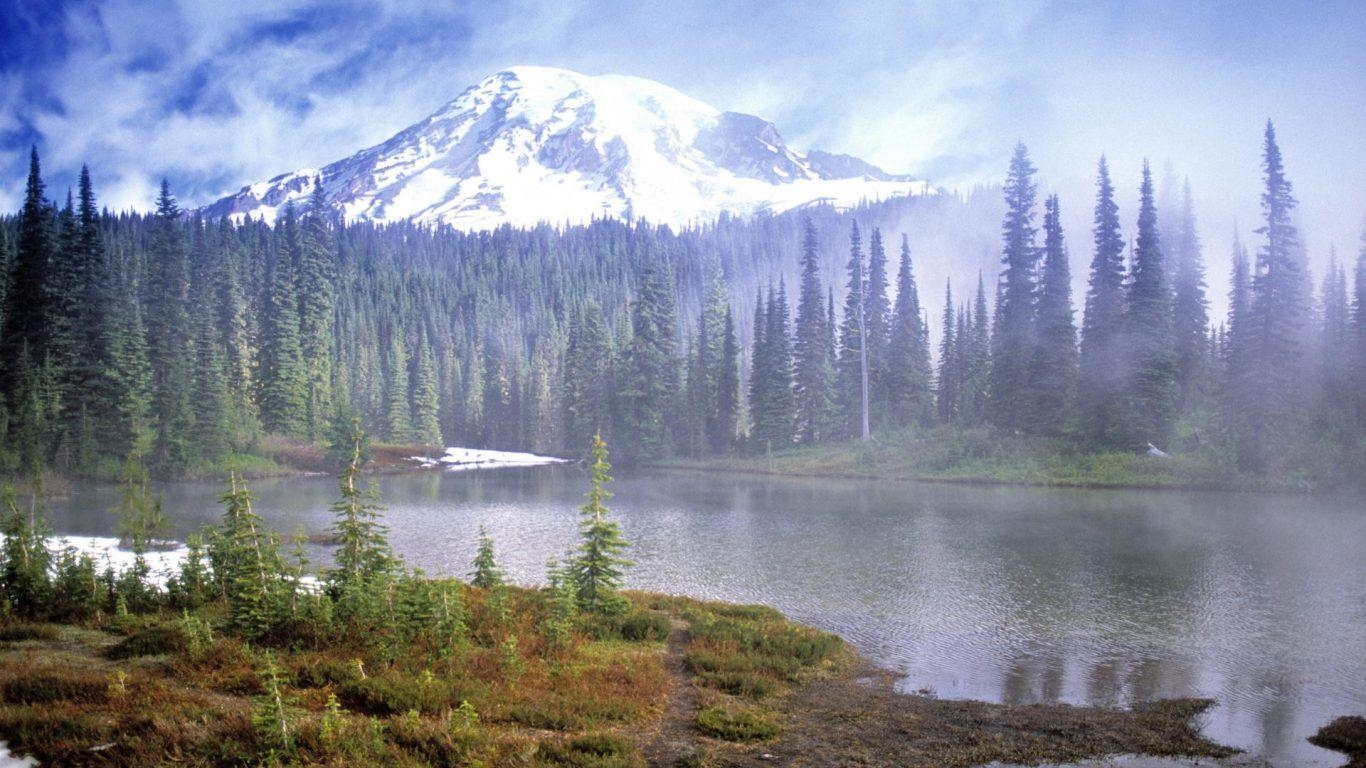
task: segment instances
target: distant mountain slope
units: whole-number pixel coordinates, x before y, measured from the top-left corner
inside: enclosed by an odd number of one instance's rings
[[[515,67],[487,77],[431,116],[383,143],[318,169],[303,169],[252,185],[205,208],[213,216],[248,214],[272,220],[286,201],[307,199],[316,177],[321,176],[328,200],[350,220],[389,222],[407,219],[447,224],[462,230],[491,229],[503,224],[580,223],[596,217],[632,217],[676,225],[713,220],[722,213],[749,215],[762,211],[779,212],[821,201],[845,208],[860,202],[927,192],[926,182],[887,173],[857,158],[821,152],[802,154],[788,147],[772,123],[752,115],[724,112],[650,80],[624,76],[590,76],[544,67]]]

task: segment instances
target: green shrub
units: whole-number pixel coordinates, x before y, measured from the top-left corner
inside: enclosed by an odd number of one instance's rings
[[[104,651],[104,655],[111,660],[119,660],[142,656],[158,655],[183,652],[186,647],[185,636],[179,626],[156,625],[140,629]]]
[[[57,628],[51,625],[43,624],[20,623],[0,626],[0,642],[14,642],[36,640],[46,641],[55,639],[58,635]]]
[[[773,695],[778,690],[778,684],[770,678],[751,673],[735,672],[718,672],[702,674],[702,680],[715,688],[729,694],[757,700]]]
[[[584,724],[583,717],[568,711],[557,703],[551,703],[544,706],[535,706],[524,704],[512,706],[506,712],[506,720],[528,727],[543,730],[566,731],[580,729]]]
[[[343,686],[361,681],[360,670],[354,661],[346,662],[332,658],[314,658],[305,661],[293,670],[293,684],[300,688],[322,688],[330,685]]]
[[[627,615],[621,621],[621,635],[623,639],[630,641],[662,641],[668,638],[671,628],[668,618],[658,613],[638,611]]]
[[[382,716],[402,714],[415,710],[423,714],[438,714],[457,706],[465,696],[448,681],[428,676],[416,677],[392,674],[351,681],[340,686],[339,698],[347,709],[367,714]]]
[[[716,707],[701,710],[696,717],[697,727],[706,735],[731,742],[750,742],[767,740],[775,737],[779,731],[778,726],[766,717],[750,711],[742,711],[732,712]]]
[[[107,699],[109,682],[100,676],[84,675],[76,671],[47,670],[39,672],[30,672],[21,677],[10,678],[0,684],[0,699],[7,703],[22,704],[41,704],[61,701],[99,703]]]
[[[643,764],[633,744],[625,738],[607,734],[592,734],[565,741],[544,741],[539,744],[539,757],[552,765],[571,766],[575,768],[635,768]]]

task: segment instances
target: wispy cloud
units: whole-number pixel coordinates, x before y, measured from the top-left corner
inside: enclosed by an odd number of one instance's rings
[[[0,206],[16,202],[27,145],[38,141],[54,187],[65,187],[83,161],[91,164],[102,200],[113,207],[147,207],[163,174],[188,203],[203,203],[244,183],[333,160],[381,140],[431,112],[481,77],[507,65],[530,63],[651,77],[723,108],[752,112],[774,120],[793,144],[857,154],[887,167],[959,186],[999,179],[1014,141],[1029,143],[1048,187],[1062,193],[1078,245],[1084,242],[1094,160],[1106,151],[1127,195],[1144,156],[1192,177],[1213,255],[1237,219],[1249,226],[1255,212],[1261,120],[1276,118],[1304,210],[1310,248],[1353,249],[1366,203],[1366,48],[1366,5],[1346,0],[1303,6],[1273,2],[1058,2],[1030,0],[984,4],[941,0],[761,3],[516,0],[507,3],[331,0],[84,0],[57,4],[25,4],[0,27]]]

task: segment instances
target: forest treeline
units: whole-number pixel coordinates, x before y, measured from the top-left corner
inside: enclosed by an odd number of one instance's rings
[[[1294,473],[1326,455],[1344,478],[1366,461],[1366,246],[1350,273],[1335,257],[1315,292],[1295,224],[1296,201],[1269,122],[1262,154],[1262,219],[1246,245],[1233,243],[1228,318],[1210,318],[1203,253],[1188,185],[1183,203],[1159,222],[1151,175],[1145,164],[1133,237],[1126,240],[1106,161],[1099,161],[1087,294],[1075,301],[1059,198],[1040,199],[1028,151],[1017,146],[1005,181],[1000,273],[994,285],[948,286],[935,340],[920,295],[915,261],[917,232],[883,233],[898,202],[720,222],[679,232],[641,222],[597,221],[585,226],[463,233],[442,227],[343,223],[319,201],[285,209],[275,222],[210,220],[180,209],[166,184],[150,215],[100,211],[88,171],[62,205],[48,199],[35,148],[22,209],[3,221],[0,335],[0,471],[55,467],[67,473],[112,476],[132,452],[166,476],[214,466],[230,454],[249,454],[265,435],[343,446],[354,418],[386,442],[461,445],[576,453],[565,437],[603,431],[628,461],[732,451],[764,451],[944,425],[1038,440],[1061,451],[1219,451],[1243,472]],[[832,241],[847,237],[847,267],[837,285],[826,269]]]

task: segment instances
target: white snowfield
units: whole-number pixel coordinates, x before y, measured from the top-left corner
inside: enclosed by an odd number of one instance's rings
[[[51,537],[48,541],[49,548],[54,554],[70,548],[81,554],[90,555],[97,569],[102,572],[110,565],[117,573],[129,569],[134,563],[134,553],[129,549],[121,548],[117,537],[64,535]],[[180,565],[188,554],[188,548],[181,542],[167,542],[167,546],[153,549],[145,553],[144,557],[150,570],[149,578],[155,585],[164,586],[168,578],[179,571]]]
[[[491,230],[505,224],[521,227],[586,223],[595,218],[632,218],[679,227],[713,221],[723,213],[740,216],[783,211],[823,202],[845,209],[863,202],[931,192],[927,182],[886,173],[856,158],[817,152],[802,154],[788,147],[771,122],[753,116],[720,110],[656,82],[626,75],[588,76],[562,69],[522,66],[498,72],[470,88],[434,114],[383,143],[321,168],[304,169],[246,187],[206,208],[208,214],[273,219],[288,202],[306,203],[320,175],[328,202],[350,221],[394,222],[409,220],[470,231]]]
[[[101,575],[110,566],[117,573],[128,570],[134,564],[135,554],[129,549],[122,547],[117,537],[64,535],[48,538],[49,550],[58,554],[68,549],[90,556]],[[170,578],[178,573],[189,552],[188,546],[181,542],[165,542],[160,546],[143,554],[149,568],[148,580],[157,587],[165,587]],[[305,575],[299,580],[305,592],[312,592],[321,589],[321,583],[315,576]]]
[[[567,459],[520,452],[448,447],[443,457],[437,458],[415,456],[410,458],[425,467],[432,467],[443,465],[449,469],[457,471],[476,469],[540,466],[568,463]]]

